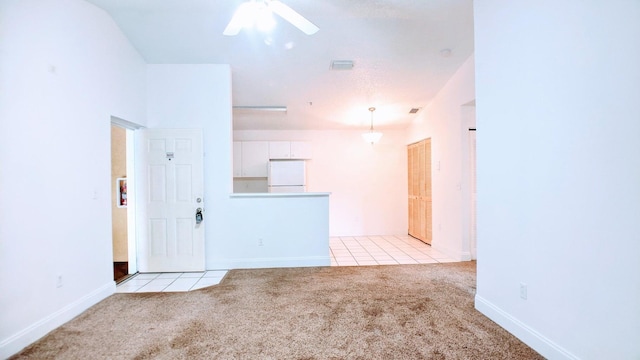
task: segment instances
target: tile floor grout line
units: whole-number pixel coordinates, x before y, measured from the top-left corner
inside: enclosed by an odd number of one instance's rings
[[[342,241],[343,243],[346,247],[352,259],[351,260],[357,264],[357,260],[356,260],[351,248]],[[357,243],[357,239],[354,238],[354,239]]]
[[[365,247],[365,249],[370,256],[375,260],[378,265],[380,265],[379,261],[376,259],[375,255],[371,254],[371,253],[367,247]],[[379,247],[376,243],[375,245],[375,241],[371,240],[368,236],[367,238],[369,242],[370,240],[373,244],[374,245],[379,248]]]
[[[377,247],[379,249],[385,252],[385,255],[389,256],[388,255],[377,243],[376,245],[376,242],[370,239],[372,241],[373,245]],[[376,256],[372,254],[371,253],[367,248],[367,252],[379,263],[377,264],[380,264],[378,260],[374,257]]]

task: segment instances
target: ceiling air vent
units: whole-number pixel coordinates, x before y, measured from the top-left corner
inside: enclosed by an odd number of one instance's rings
[[[353,61],[349,60],[333,60],[331,63],[331,70],[349,70],[353,69],[354,64]]]
[[[409,112],[409,114],[415,114],[421,109],[419,108],[411,108]]]

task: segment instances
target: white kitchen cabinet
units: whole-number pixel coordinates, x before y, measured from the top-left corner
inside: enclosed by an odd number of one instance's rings
[[[312,159],[312,152],[311,143],[304,141],[291,141],[291,159]]]
[[[269,159],[290,159],[290,141],[269,141]]]
[[[267,141],[243,141],[239,142],[234,142],[233,147],[234,154],[233,155],[233,171],[234,177],[267,177],[267,166],[269,158],[269,145]]]
[[[233,177],[241,177],[242,175],[242,143],[238,141],[234,141],[233,144]]]
[[[269,159],[311,159],[312,155],[311,146],[311,142],[301,141],[269,141]]]

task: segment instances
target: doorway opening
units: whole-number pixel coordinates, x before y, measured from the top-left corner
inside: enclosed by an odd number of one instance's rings
[[[469,225],[470,236],[469,243],[471,260],[477,260],[477,253],[476,249],[477,245],[477,223],[476,206],[477,202],[476,181],[476,128],[469,128],[469,145],[470,189],[470,221]]]
[[[114,279],[117,283],[125,279],[129,275],[128,244],[127,203],[128,183],[127,185],[126,129],[112,124],[111,127],[111,184],[112,232],[113,262]]]
[[[476,260],[477,256],[476,206],[476,111],[475,100],[461,106],[461,129],[462,133],[461,141],[462,173],[461,179],[462,221],[462,248],[463,258],[470,260]]]
[[[137,272],[135,208],[134,157],[134,130],[140,127],[126,121],[112,117],[111,123],[111,191],[112,225],[112,244],[114,279],[118,284]]]

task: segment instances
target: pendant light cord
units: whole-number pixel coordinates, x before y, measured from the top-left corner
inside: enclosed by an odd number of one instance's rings
[[[368,109],[371,113],[371,120],[370,131],[373,132],[373,114],[376,109],[375,107],[371,107]]]

